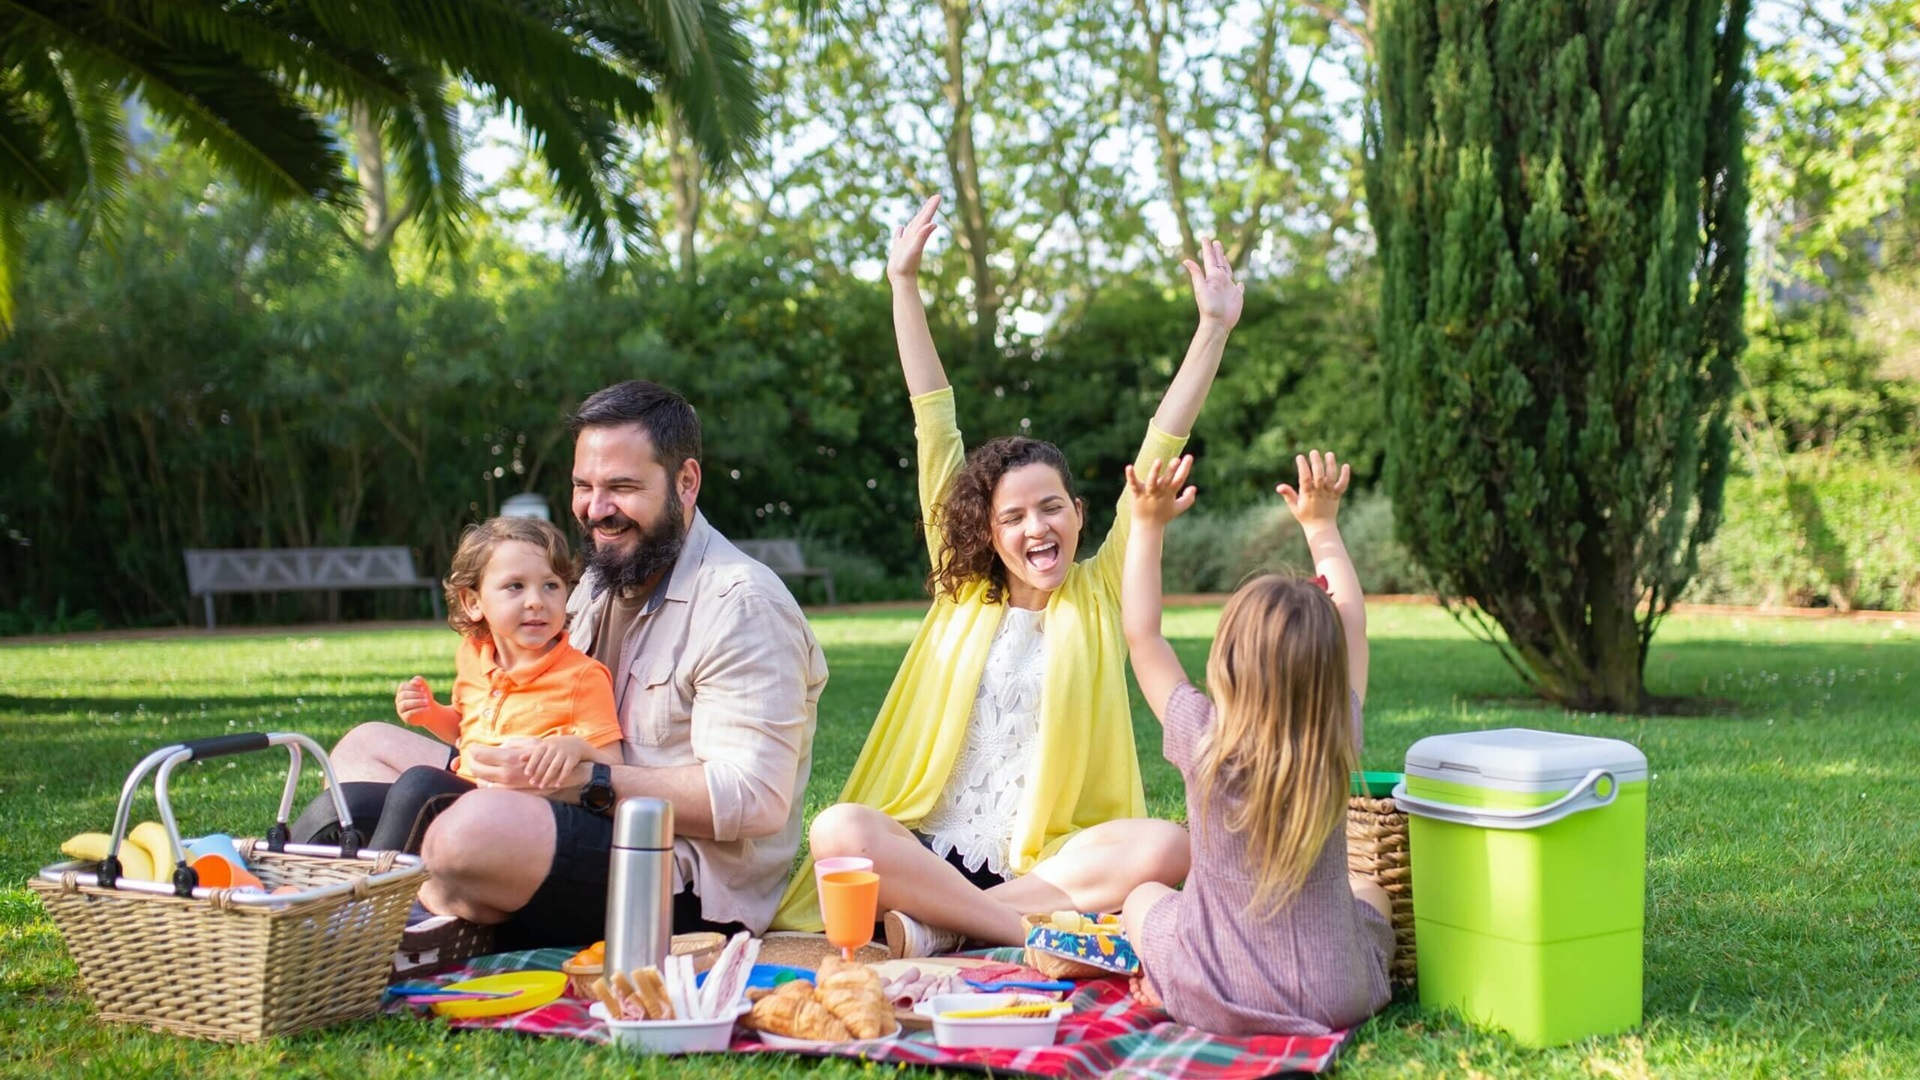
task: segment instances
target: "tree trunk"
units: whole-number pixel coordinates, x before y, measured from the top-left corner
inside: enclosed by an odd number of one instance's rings
[[[683,119],[671,106],[666,108],[669,150],[668,166],[670,187],[674,204],[674,216],[679,268],[683,280],[690,282],[697,280],[697,258],[696,241],[703,196],[703,164],[687,133]]]
[[[967,258],[973,290],[974,340],[976,356],[990,353],[997,341],[997,323],[1002,300],[992,269],[990,240],[973,137],[973,111],[965,60],[965,38],[971,19],[970,0],[942,0],[946,33],[944,51],[946,76],[941,87],[951,112],[951,125],[946,138],[945,149],[954,191],[954,208],[961,227],[957,238]]]
[[[359,234],[356,239],[370,264],[392,277],[391,246],[398,229],[409,214],[408,210],[394,210],[387,183],[384,148],[379,121],[364,104],[357,103],[348,107],[362,212]]]
[[[1182,174],[1181,140],[1171,123],[1167,84],[1162,72],[1164,43],[1170,20],[1169,10],[1164,0],[1160,5],[1161,23],[1156,26],[1147,0],[1135,0],[1135,9],[1140,18],[1147,42],[1143,74],[1149,111],[1159,148],[1162,179],[1166,187],[1168,201],[1180,232],[1183,256],[1202,261],[1187,201],[1187,187]]]

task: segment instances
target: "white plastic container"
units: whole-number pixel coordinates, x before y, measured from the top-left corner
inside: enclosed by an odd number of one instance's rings
[[[1025,1048],[1051,1046],[1057,1037],[1060,1018],[1073,1012],[1071,1004],[1033,995],[1008,993],[939,994],[916,1005],[915,1013],[933,1019],[936,1044],[941,1047]],[[947,1019],[942,1014],[1016,1006],[1014,1005],[1053,1005],[1048,1012],[1031,1016],[1006,1016],[969,1019]]]
[[[612,1019],[604,1003],[596,1002],[589,1008],[590,1015],[607,1023],[616,1044],[642,1053],[666,1055],[725,1051],[729,1048],[732,1032],[738,1017],[751,1010],[745,1002],[731,1015],[715,1019],[695,1020],[657,1020],[637,1021]]]

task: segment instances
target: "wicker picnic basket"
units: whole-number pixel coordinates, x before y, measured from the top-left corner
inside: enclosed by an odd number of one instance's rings
[[[1348,872],[1372,881],[1386,891],[1392,900],[1392,923],[1395,935],[1395,952],[1388,972],[1395,983],[1411,987],[1416,977],[1412,872],[1409,854],[1407,816],[1392,798],[1370,793],[1351,794],[1347,814]],[[1379,783],[1365,783],[1367,792],[1380,789]],[[1364,786],[1356,777],[1356,787]]]
[[[344,853],[340,848],[287,844],[286,825],[297,783],[302,747],[317,756],[332,790],[338,790],[322,749],[303,735],[253,733],[180,744],[153,752],[130,775],[117,810],[112,852],[125,834],[132,796],[146,773],[158,765],[154,791],[176,867],[172,884],[135,881],[119,876],[117,860],[55,863],[29,883],[65,940],[101,1018],[204,1039],[246,1042],[325,1026],[372,1014],[379,1006],[396,945],[425,872],[419,858],[391,852]],[[293,757],[278,819],[267,840],[241,840],[236,847],[268,893],[203,888],[184,861],[179,832],[166,797],[166,777],[178,763],[274,746],[287,746]],[[352,840],[351,819],[337,797],[336,806]]]

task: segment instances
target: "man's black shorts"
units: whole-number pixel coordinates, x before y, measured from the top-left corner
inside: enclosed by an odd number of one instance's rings
[[[555,821],[555,852],[549,873],[530,901],[496,931],[497,948],[511,950],[553,946],[582,947],[605,938],[607,888],[613,819],[570,804],[552,802],[551,806]],[[742,923],[714,923],[702,918],[700,899],[690,882],[673,901],[672,932],[718,931],[729,936],[746,928]]]

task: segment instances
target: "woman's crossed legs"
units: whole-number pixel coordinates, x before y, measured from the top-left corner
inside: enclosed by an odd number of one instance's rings
[[[963,934],[968,939],[1006,946],[1024,945],[1022,915],[1060,910],[1116,911],[1135,887],[1151,881],[1175,886],[1186,878],[1190,857],[1187,833],[1178,824],[1152,819],[1125,819],[1102,823],[1074,834],[1059,850],[1028,873],[986,890],[978,889],[946,859],[926,848],[910,830],[882,812],[857,804],[838,804],[819,813],[808,834],[814,858],[861,856],[871,859],[881,880],[880,908],[904,912],[922,923]]]

